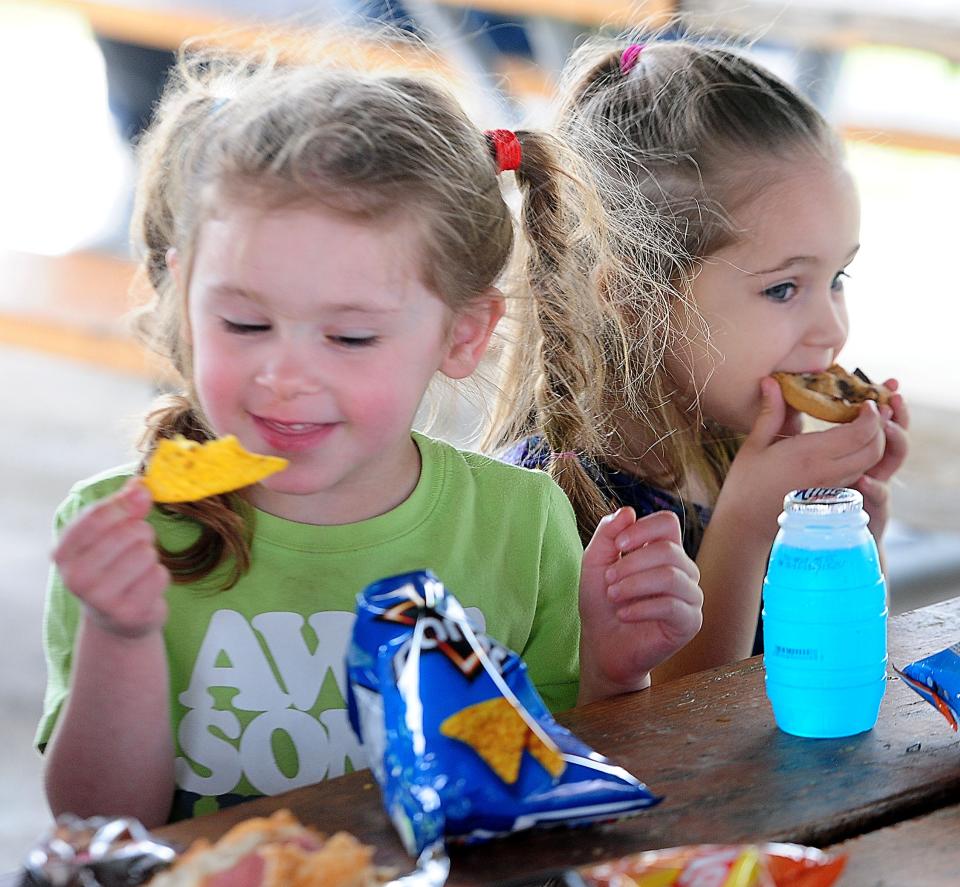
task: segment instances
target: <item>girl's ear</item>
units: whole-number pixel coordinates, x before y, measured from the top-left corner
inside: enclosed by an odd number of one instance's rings
[[[491,336],[497,324],[505,313],[505,300],[501,291],[491,286],[467,308],[460,312],[455,318],[451,327],[447,346],[449,351],[438,369],[451,379],[463,379],[472,374],[485,354]]]

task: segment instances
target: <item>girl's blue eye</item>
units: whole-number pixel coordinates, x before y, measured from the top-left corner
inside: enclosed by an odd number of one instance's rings
[[[378,337],[373,335],[365,336],[352,336],[332,335],[327,338],[334,343],[349,348],[359,348],[368,347],[374,344],[378,341]]]
[[[228,332],[241,335],[251,334],[268,331],[270,328],[270,324],[248,324],[235,322],[222,317],[222,322],[224,327]]]
[[[797,289],[796,284],[789,282],[785,282],[769,287],[762,292],[764,296],[769,299],[776,302],[786,302],[793,298]]]
[[[841,271],[836,274],[831,283],[831,289],[834,291],[842,291],[844,288],[843,278],[849,279],[850,275],[845,271]]]

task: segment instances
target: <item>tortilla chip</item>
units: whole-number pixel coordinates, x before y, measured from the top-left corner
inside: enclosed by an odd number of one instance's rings
[[[440,727],[441,734],[468,744],[506,784],[514,784],[518,778],[524,749],[528,750],[539,763],[556,779],[564,772],[566,764],[559,752],[547,746],[530,728],[521,715],[506,698],[498,697],[465,708],[444,720]]]
[[[284,458],[249,453],[232,434],[200,445],[179,435],[174,438],[160,440],[145,472],[144,481],[155,502],[166,503],[193,501],[228,492],[253,484],[286,467],[289,462]]]
[[[469,745],[494,771],[504,783],[512,784],[517,781],[528,728],[523,719],[506,698],[496,697],[463,709],[445,719],[440,726],[440,733]]]
[[[561,754],[556,750],[547,746],[534,732],[530,731],[527,737],[526,748],[537,761],[556,779],[565,772],[566,763]]]

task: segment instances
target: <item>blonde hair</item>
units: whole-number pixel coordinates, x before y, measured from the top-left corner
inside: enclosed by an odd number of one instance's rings
[[[681,403],[675,394],[691,382],[672,377],[666,357],[685,358],[694,339],[708,343],[708,330],[691,297],[691,284],[703,259],[737,239],[731,215],[774,179],[779,162],[807,153],[833,159],[839,151],[838,139],[820,113],[789,85],[736,51],[689,41],[658,41],[643,47],[630,65],[621,65],[629,41],[594,38],[573,54],[565,70],[555,126],[560,136],[590,165],[603,207],[608,248],[592,256],[595,299],[617,311],[619,332],[630,340],[626,351],[584,328],[580,309],[584,296],[552,302],[558,316],[544,324],[536,307],[522,313],[503,367],[502,396],[485,444],[498,447],[530,435],[540,435],[550,454],[576,454],[579,458],[553,458],[551,470],[570,495],[585,542],[602,516],[621,503],[607,500],[598,487],[597,463],[630,450],[623,425],[638,424],[661,468],[651,482],[678,489],[692,472],[706,483],[710,496],[716,497],[739,443],[739,436],[703,420],[698,406]],[[566,330],[572,326],[581,328],[580,345],[592,337],[584,367],[603,365],[603,388],[588,383],[568,397],[541,397],[531,368],[539,353],[550,363],[577,357]],[[702,530],[692,505],[682,503],[696,535]]]
[[[191,385],[191,351],[183,329],[186,294],[199,227],[220,202],[231,197],[266,208],[294,205],[318,206],[377,223],[402,215],[414,219],[421,236],[420,274],[424,283],[456,313],[484,294],[501,274],[513,247],[513,223],[499,186],[492,144],[471,122],[447,92],[422,77],[331,69],[328,65],[182,51],[140,150],[141,173],[133,231],[143,245],[142,271],[152,297],[139,318],[139,330],[152,347],[170,360],[183,380],[182,392],[161,402],[149,417],[141,446],[146,461],[159,439],[179,433],[200,441],[214,437]],[[233,563],[225,587],[230,587],[248,569],[252,511],[237,495],[212,498],[167,509],[198,524],[201,536],[186,552],[162,552],[163,560],[180,583],[202,579],[228,558]],[[550,138],[529,132],[519,134],[524,155],[517,179],[536,179],[537,200],[544,203],[561,166]],[[169,249],[176,248],[181,268],[180,289],[166,262]],[[548,248],[567,254],[559,243]]]

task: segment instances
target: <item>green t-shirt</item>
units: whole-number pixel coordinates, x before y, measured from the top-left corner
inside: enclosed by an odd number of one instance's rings
[[[351,634],[357,594],[373,580],[418,569],[431,569],[473,614],[489,635],[524,656],[532,680],[553,711],[572,707],[578,690],[578,583],[582,550],[571,508],[563,493],[545,473],[512,467],[416,434],[422,460],[421,479],[408,499],[386,514],[349,525],[321,526],[296,523],[256,510],[250,569],[231,590],[216,591],[222,570],[202,582],[168,587],[169,616],[164,631],[170,670],[170,697],[177,758],[174,818],[193,815],[255,795],[270,795],[367,766],[346,717],[344,659]],[[67,695],[80,606],[52,570],[43,625],[49,680],[36,741],[41,749],[49,739]],[[109,471],[76,485],[57,513],[58,532],[85,506],[116,491],[132,473],[130,466]],[[174,551],[187,545],[198,535],[194,523],[154,511],[150,519],[163,546]]]

